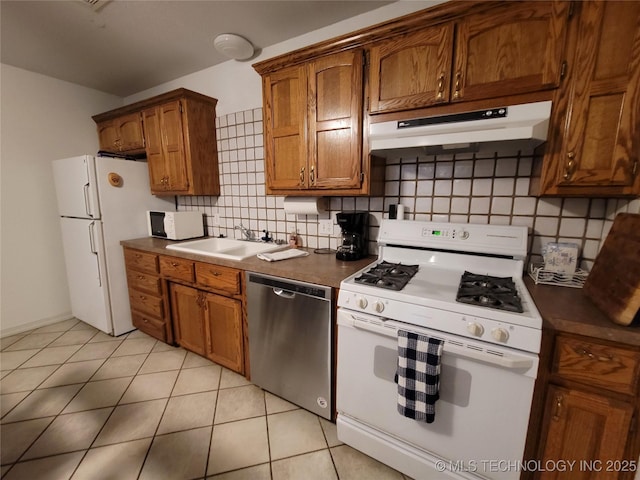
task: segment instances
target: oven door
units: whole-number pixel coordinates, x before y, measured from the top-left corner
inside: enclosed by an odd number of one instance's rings
[[[464,338],[355,312],[341,308],[338,312],[337,400],[338,439],[416,479],[470,478],[519,479],[538,361],[537,355],[480,342],[474,342]],[[397,328],[413,331],[445,340],[441,359],[440,398],[435,405],[435,421],[429,424],[404,417],[397,411],[397,386],[394,380],[397,364]]]

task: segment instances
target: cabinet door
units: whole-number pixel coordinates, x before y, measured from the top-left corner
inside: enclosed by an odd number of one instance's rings
[[[582,193],[586,195],[596,195],[600,192],[605,193],[612,187],[617,187],[614,193],[627,194],[640,194],[640,182],[637,177],[640,146],[640,11],[640,2],[582,2],[577,46],[572,69],[564,136],[561,146],[552,150],[558,152],[557,170],[553,172],[560,192],[565,187],[585,187]]]
[[[265,165],[267,190],[296,190],[307,187],[308,181],[307,160],[307,75],[305,66],[294,66],[263,76],[265,147]]]
[[[206,325],[207,349],[206,356],[215,362],[239,373],[244,374],[242,322],[242,309],[240,301],[207,292],[204,296],[205,319]]]
[[[309,66],[309,163],[308,185],[311,189],[334,188],[359,188],[361,183],[362,141],[361,127],[362,123],[362,97],[363,53],[361,49],[328,56],[313,62]]]
[[[141,117],[139,112],[120,117],[115,120],[119,134],[119,138],[121,143],[121,150],[126,152],[127,151],[142,150],[145,148]]]
[[[150,179],[150,188],[153,193],[163,193],[167,188],[167,183],[166,179],[168,175],[165,166],[165,160],[163,152],[160,113],[159,108],[155,107],[143,111],[143,118],[144,134],[146,141],[146,153]]]
[[[108,120],[98,124],[97,127],[99,139],[99,148],[103,151],[116,153],[120,151],[121,144],[120,146],[118,129],[113,120]]]
[[[201,355],[205,356],[205,338],[203,308],[204,302],[202,293],[197,289],[176,284],[170,284],[170,290],[172,317],[174,328],[175,339],[178,344],[188,350]]]
[[[184,142],[181,101],[175,101],[163,105],[159,107],[160,111],[163,153],[165,162],[165,166],[168,176],[168,183],[167,190],[174,192],[187,191],[189,187],[189,183],[186,165],[187,163]]]
[[[370,50],[369,73],[369,112],[374,113],[388,112],[423,107],[449,101],[450,81],[453,45],[453,24],[446,24],[442,26],[428,28],[422,31],[407,34],[372,46]]]
[[[547,426],[543,440],[541,462],[544,466],[546,461],[576,461],[575,474],[582,474],[577,478],[586,479],[616,479],[620,473],[613,471],[605,471],[607,460],[622,460],[631,423],[633,407],[628,404],[601,396],[563,388],[551,386],[548,395],[545,411],[548,416],[546,420]],[[579,469],[580,461],[597,461],[601,461],[602,471]],[[538,478],[545,479],[566,478],[566,472],[550,470],[541,473]]]
[[[506,2],[505,6],[484,13],[471,15],[458,22],[451,96],[452,101],[485,99],[555,88],[559,83],[564,51],[569,3],[565,2]]]

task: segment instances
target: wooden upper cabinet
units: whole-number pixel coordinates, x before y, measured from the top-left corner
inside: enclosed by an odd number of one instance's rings
[[[92,117],[98,126],[101,142],[113,142],[116,137],[120,138],[119,144],[132,147],[136,145],[137,140],[133,140],[138,128],[141,148],[137,153],[146,155],[148,161],[151,192],[157,195],[219,195],[219,180],[217,146],[215,124],[217,99],[184,89],[178,89],[173,91]]]
[[[266,150],[265,159],[267,194],[309,194],[312,190],[326,194],[335,189],[342,194],[359,193],[362,183],[362,97],[363,52],[359,49],[322,57],[304,64],[282,69],[263,75]]]
[[[369,51],[369,88],[370,92],[369,111],[373,113],[419,108],[449,101],[454,27],[452,22],[441,26],[431,27],[421,31],[406,34],[388,41],[382,42],[371,47]]]
[[[573,196],[636,196],[640,194],[640,176],[638,172],[640,143],[640,3],[620,1],[579,2],[579,19],[576,23],[571,41],[572,47],[566,84],[556,93],[551,123],[559,128],[551,131],[544,159],[539,165],[539,183],[534,184],[533,194]]]
[[[180,192],[187,192],[190,186],[187,174],[187,160],[184,146],[183,125],[181,114],[182,108],[180,100],[165,104],[148,109],[143,112],[145,135],[147,139],[147,158],[150,175],[150,181],[152,192],[162,194],[169,190],[173,194]]]
[[[451,22],[429,27],[374,44],[369,49],[369,113],[382,113],[427,107],[443,103],[490,99],[556,88],[559,84],[564,51],[569,2],[508,2],[485,12],[473,13]]]
[[[143,133],[142,118],[139,112],[137,112],[112,119],[106,120],[97,124],[98,135],[99,137],[100,150],[113,153],[126,153],[130,154],[143,153],[145,148],[145,143]]]
[[[362,141],[362,109],[363,55],[362,51],[353,51],[333,55],[319,59],[309,65],[309,104],[308,117],[309,139],[309,173],[307,177],[307,186],[317,189],[358,189],[361,183]]]
[[[569,2],[530,1],[526,2],[509,2],[502,8],[468,16],[457,22],[457,29],[454,60],[451,83],[451,101],[480,100],[556,88],[559,84],[566,39],[566,27],[570,6]]]
[[[281,190],[298,189],[305,185],[304,180],[307,157],[307,69],[303,66],[294,66],[263,76],[264,113],[265,117],[265,143],[266,147],[265,158],[266,182],[268,190]]]

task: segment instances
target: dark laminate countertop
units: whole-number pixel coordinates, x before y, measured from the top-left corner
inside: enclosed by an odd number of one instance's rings
[[[544,326],[559,332],[578,334],[628,345],[640,348],[640,325],[635,323],[629,326],[621,326],[614,323],[592,303],[584,294],[582,289],[538,284],[537,286],[532,279],[527,277],[525,283],[544,321]]]
[[[349,262],[337,260],[334,253],[324,254],[315,254],[312,249],[304,249],[310,252],[309,256],[273,262],[261,260],[254,256],[242,261],[236,261],[208,256],[193,254],[165,249],[167,245],[178,242],[148,237],[137,239],[120,241],[122,246],[148,251],[160,254],[186,258],[197,261],[216,264],[274,276],[339,288],[340,281],[358,271],[373,262],[377,258],[372,256],[356,261]]]

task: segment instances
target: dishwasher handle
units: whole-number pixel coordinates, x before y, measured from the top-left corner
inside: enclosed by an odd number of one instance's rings
[[[277,288],[273,288],[272,291],[273,291],[275,295],[277,295],[282,298],[287,299],[291,299],[295,298],[296,294],[293,292],[282,289]]]
[[[254,284],[263,286],[272,289],[275,294],[283,298],[294,298],[297,294],[302,295],[316,299],[326,301],[331,301],[331,287],[278,277],[250,272],[247,272],[247,280],[249,284]]]

